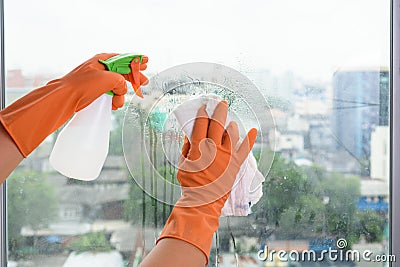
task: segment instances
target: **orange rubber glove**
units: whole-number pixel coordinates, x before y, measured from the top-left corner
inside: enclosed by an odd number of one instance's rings
[[[136,58],[130,63],[131,72],[128,74],[123,74],[123,75],[127,81],[130,81],[133,88],[137,96],[141,97],[142,98],[144,97],[142,92],[140,88],[142,84],[147,84],[148,82],[148,78],[139,71],[146,70],[147,66],[148,59],[147,55],[142,57],[142,62]]]
[[[199,110],[194,125],[191,143],[185,137],[177,178],[182,188],[182,196],[177,202],[171,213],[157,242],[164,238],[175,238],[188,242],[202,251],[208,260],[212,242],[212,237],[219,225],[219,218],[224,204],[228,197],[240,168],[253,146],[257,133],[257,129],[251,129],[241,144],[237,146],[239,139],[239,131],[236,122],[231,122],[225,130],[225,126],[228,109],[226,101],[221,101],[216,108],[210,120],[204,106]]]
[[[105,60],[118,54],[98,54],[77,67],[62,78],[51,81],[46,85],[31,92],[18,100],[0,112],[0,121],[17,146],[23,156],[26,157],[49,135],[63,124],[76,112],[84,108],[90,104],[101,95],[111,90],[114,94],[112,102],[112,108],[115,109],[122,107],[124,103],[124,95],[127,91],[127,87],[125,79],[131,82],[137,90],[149,80],[143,75],[131,74],[123,75],[105,70],[105,66],[99,62],[99,59]],[[143,58],[141,66],[134,65],[137,72],[146,69],[147,57]]]

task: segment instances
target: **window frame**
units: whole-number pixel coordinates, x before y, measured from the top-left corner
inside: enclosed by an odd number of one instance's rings
[[[6,226],[7,224],[6,195],[6,182],[0,185],[0,267],[6,267],[8,260],[7,255],[8,249],[7,234],[7,230]],[[4,0],[0,0],[0,110],[5,107],[5,73],[4,66],[5,62],[4,57]]]
[[[390,157],[390,190],[390,216],[389,220],[390,230],[389,241],[390,239],[389,250],[390,254],[394,255],[398,258],[400,255],[396,255],[400,250],[400,238],[393,238],[394,236],[400,237],[400,119],[400,66],[400,0],[391,0],[391,32],[390,77],[391,81],[390,88],[390,146],[391,150]],[[396,264],[391,263],[391,267]]]
[[[400,255],[395,254],[400,251],[400,238],[391,238],[395,236],[400,237],[400,105],[394,103],[400,103],[400,0],[391,0],[391,12],[390,25],[391,29],[390,60],[390,77],[391,81],[390,86],[390,146],[391,150],[390,157],[390,186],[389,190],[390,194],[390,237],[389,250],[390,254],[395,255],[400,259]],[[7,237],[7,231],[6,227],[7,223],[6,196],[6,181],[0,187],[0,267],[7,267],[7,254],[8,246]],[[0,109],[5,108],[5,80],[4,57],[4,0],[0,0]],[[390,263],[390,266],[394,266],[394,263]]]

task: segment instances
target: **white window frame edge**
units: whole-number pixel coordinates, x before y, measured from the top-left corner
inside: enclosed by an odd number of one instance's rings
[[[0,267],[6,267],[8,259],[7,257],[8,249],[6,221],[7,214],[6,205],[6,183],[4,182],[0,187]],[[3,109],[5,106],[5,88],[4,53],[4,0],[0,0],[0,109]]]
[[[390,209],[390,254],[395,255],[399,263],[400,261],[400,184],[400,119],[395,120],[394,118],[400,118],[400,0],[391,0],[391,64],[390,68],[391,76],[390,112],[391,146],[391,156],[390,160],[391,164]],[[7,267],[7,252],[8,248],[6,222],[6,182],[0,185],[0,267]],[[5,85],[4,52],[4,0],[0,0],[0,109],[5,108]],[[391,263],[391,266],[400,266],[400,264]],[[395,188],[398,194],[393,193]]]
[[[390,95],[390,133],[391,151],[390,164],[391,172],[390,201],[390,233],[389,237],[390,241],[390,254],[395,255],[397,259],[397,263],[391,263],[391,266],[400,266],[400,186],[400,0],[391,0],[391,54],[390,58],[391,62],[390,70],[391,74]]]

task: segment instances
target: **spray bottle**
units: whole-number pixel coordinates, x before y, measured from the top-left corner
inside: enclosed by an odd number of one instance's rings
[[[66,177],[87,181],[94,180],[99,176],[108,153],[112,116],[111,112],[112,108],[112,100],[113,92],[110,91],[104,94],[94,101],[88,106],[75,114],[59,134],[49,158],[51,166]],[[98,60],[106,66],[107,70],[123,74],[128,74],[132,71],[130,67],[131,60],[142,63],[142,55],[130,54],[122,54],[103,61],[104,60]]]

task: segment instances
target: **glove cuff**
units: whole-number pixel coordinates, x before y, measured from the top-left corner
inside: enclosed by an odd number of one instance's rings
[[[212,239],[214,232],[219,228],[219,216],[209,209],[213,208],[208,206],[194,207],[183,207],[175,206],[170,215],[165,225],[163,230],[156,243],[165,238],[172,238],[179,239],[191,244],[201,250],[206,257],[207,265],[212,243]]]
[[[64,87],[58,83],[51,83],[29,93],[25,96],[19,99],[9,106],[0,112],[0,122],[13,140],[23,156],[27,157],[44,139],[58,128],[72,116],[75,110],[76,106],[75,102]]]

